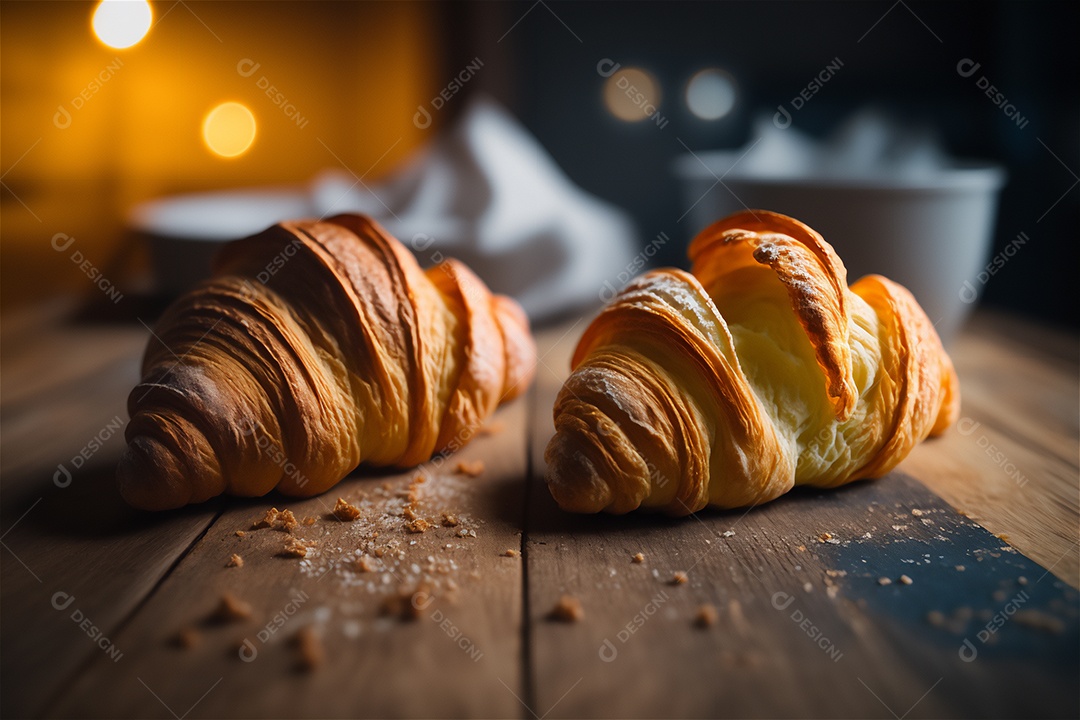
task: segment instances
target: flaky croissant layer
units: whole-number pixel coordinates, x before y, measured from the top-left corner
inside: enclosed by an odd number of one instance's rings
[[[928,435],[941,433],[957,419],[960,387],[955,371],[930,321],[906,288],[874,274],[848,287],[845,268],[829,244],[807,226],[783,215],[759,210],[735,214],[705,229],[691,244],[692,274],[672,269],[655,270],[633,281],[598,316],[583,335],[572,360],[572,371],[553,408],[556,432],[546,451],[549,490],[566,511],[623,513],[645,507],[681,516],[709,506],[721,508],[747,507],[774,499],[799,484],[833,488],[856,479],[884,476]]]
[[[465,445],[495,407],[523,393],[532,379],[536,356],[526,317],[514,300],[493,294],[465,266],[451,259],[424,272],[409,251],[368,218],[343,214],[328,220],[281,223],[258,235],[227,245],[218,257],[215,276],[176,301],[160,319],[143,361],[143,378],[129,396],[128,446],[117,470],[121,493],[134,506],[154,510],[174,508],[220,495],[260,496],[275,488],[290,496],[312,496],[332,487],[359,464],[410,466]]]

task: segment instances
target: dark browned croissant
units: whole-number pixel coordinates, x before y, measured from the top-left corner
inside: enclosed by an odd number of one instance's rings
[[[384,466],[411,466],[464,445],[498,404],[524,392],[534,372],[535,350],[524,314],[512,299],[493,295],[466,267],[452,259],[423,272],[409,251],[368,218],[343,214],[328,220],[281,223],[258,235],[228,245],[218,257],[214,276],[175,302],[160,319],[143,361],[143,378],[129,396],[128,447],[117,470],[121,493],[133,506],[156,510],[174,508],[223,494],[260,496],[275,488],[290,496],[311,496],[329,489],[360,463]]]

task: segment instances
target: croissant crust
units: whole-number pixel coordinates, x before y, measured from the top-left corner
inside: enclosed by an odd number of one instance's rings
[[[796,485],[829,487],[886,474],[923,438],[946,431],[959,414],[959,382],[932,324],[907,289],[878,275],[866,276],[848,288],[844,265],[823,237],[795,219],[758,209],[730,216],[705,229],[691,244],[692,273],[671,269],[654,270],[629,283],[587,328],[574,353],[571,372],[553,407],[556,432],[546,449],[548,487],[558,504],[568,511],[623,513],[645,507],[681,516],[709,506],[729,509],[773,500]]]
[[[534,373],[535,351],[525,315],[512,299],[493,295],[471,271],[452,259],[423,272],[410,252],[368,217],[343,214],[328,220],[284,222],[256,236],[228,244],[216,258],[215,276],[176,301],[159,321],[143,359],[142,379],[129,396],[128,446],[117,469],[120,491],[130,504],[147,509],[175,508],[222,494],[260,496],[276,488],[286,495],[311,496],[327,490],[362,462],[382,466],[410,466],[464,445],[498,404],[522,394]]]

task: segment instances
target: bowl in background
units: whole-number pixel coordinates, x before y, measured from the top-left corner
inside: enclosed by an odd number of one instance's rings
[[[738,173],[738,153],[712,152],[681,156],[675,160],[674,171],[689,211],[688,217],[694,234],[718,219],[747,208],[767,209],[794,217],[814,228],[834,247],[847,268],[850,283],[871,272],[881,274],[907,287],[917,298],[946,344],[956,335],[973,306],[966,287],[989,260],[1000,189],[1005,182],[1005,170],[990,164],[955,164],[925,173],[914,174],[810,177],[770,175],[758,172]]]

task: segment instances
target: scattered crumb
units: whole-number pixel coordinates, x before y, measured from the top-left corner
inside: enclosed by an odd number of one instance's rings
[[[1017,580],[1018,584],[1019,584],[1023,586],[1028,584],[1028,579],[1024,576],[1020,576]]]
[[[283,548],[279,553],[279,556],[303,558],[307,556],[309,548],[316,544],[312,541],[302,541],[294,537],[291,537],[287,539]]]
[[[840,570],[831,569],[826,571],[826,575],[831,578],[840,577],[846,577],[847,573],[846,571]]]
[[[244,537],[246,533],[242,530],[236,530],[234,534],[235,534],[236,537],[240,537],[240,538]]]
[[[306,516],[303,521],[303,525],[307,526],[311,526],[315,524],[317,520],[317,518],[313,516]]]
[[[877,584],[881,586],[886,586],[891,584],[892,580],[887,577],[879,577],[877,580]]]
[[[171,639],[171,644],[182,649],[189,650],[194,648],[201,644],[202,636],[195,628],[188,627],[181,630],[174,635]]]
[[[812,592],[813,588],[812,582],[806,581],[803,586],[804,592],[808,593]]]
[[[823,543],[833,538],[832,534],[828,532],[822,532],[818,537],[818,541]]]
[[[502,556],[513,558],[517,558],[520,554],[518,550],[512,549],[506,549],[502,554]]]
[[[715,606],[711,604],[701,604],[697,610],[694,619],[694,626],[701,628],[705,628],[713,626],[718,621],[718,612]]]
[[[291,510],[284,510],[280,511],[275,508],[270,508],[262,519],[253,523],[252,528],[257,529],[268,528],[290,532],[299,525]]]
[[[578,622],[584,618],[584,611],[579,599],[570,595],[562,595],[550,614],[551,619],[563,622]]]
[[[902,574],[899,578],[899,583],[906,585],[912,585],[914,580],[905,574]]]
[[[370,556],[363,555],[355,562],[357,572],[374,572],[377,568]]]
[[[482,460],[477,460],[475,461],[459,461],[456,466],[455,472],[472,477],[478,476],[484,472],[485,466]]]
[[[733,537],[736,533],[732,530],[728,530],[722,533],[722,537],[726,538]]]
[[[926,620],[932,625],[936,627],[941,627],[945,625],[945,615],[939,611],[935,610],[927,613]]]
[[[232,554],[229,560],[226,564],[226,567],[243,567],[244,563],[243,559],[240,555],[236,554]]]
[[[1065,629],[1065,625],[1063,621],[1056,617],[1047,613],[1034,609],[1018,610],[1013,617],[1017,623],[1027,627],[1056,634],[1062,633]]]
[[[344,522],[350,522],[355,520],[360,517],[361,511],[356,507],[352,505],[340,497],[338,497],[331,514],[338,520]]]
[[[800,552],[806,552],[806,548],[805,545],[799,545],[796,549]]]
[[[298,656],[297,668],[304,672],[310,672],[316,669],[323,663],[325,655],[320,635],[314,625],[307,625],[297,632],[294,638]]]
[[[1007,534],[1003,533],[997,533],[996,537],[1005,542],[1009,542],[1009,537]]]
[[[233,594],[226,592],[222,596],[217,606],[210,616],[210,620],[217,623],[222,623],[237,622],[249,619],[252,614],[252,609],[250,604],[237,598]]]
[[[475,538],[476,534],[474,530],[469,530],[464,528],[460,528],[455,535],[462,538],[470,537]]]
[[[918,517],[922,516],[925,514],[923,510],[919,509],[912,509],[911,512],[912,515]]]
[[[1003,590],[999,589],[992,594],[992,599],[996,602],[1004,602],[1007,597],[1007,593]]]
[[[688,576],[686,572],[682,571],[676,571],[673,575],[670,581],[670,585],[682,585],[688,583]]]
[[[421,610],[427,607],[433,600],[432,591],[425,585],[421,585],[412,591],[400,590],[396,593],[385,598],[382,603],[380,609],[381,614],[397,618],[402,621],[413,621],[419,618]]]
[[[955,570],[959,572],[964,572],[966,569],[964,565],[955,565]]]
[[[405,525],[406,533],[415,534],[423,533],[433,526],[431,524],[422,518],[418,517]]]
[[[644,563],[645,557],[642,552],[638,552],[631,558],[631,562],[635,564],[640,564]]]
[[[459,525],[460,523],[459,519],[454,515],[445,511],[442,515],[442,525],[445,527],[454,527]]]

